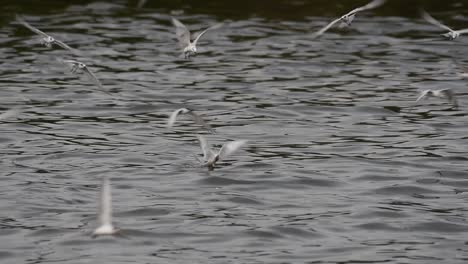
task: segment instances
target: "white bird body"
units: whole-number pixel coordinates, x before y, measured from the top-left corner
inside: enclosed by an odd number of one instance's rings
[[[422,99],[426,97],[436,97],[446,99],[452,104],[455,108],[458,107],[458,103],[452,90],[448,89],[443,89],[439,90],[422,90],[419,96],[416,100],[416,102],[418,102]]]
[[[112,224],[112,209],[111,194],[111,190],[110,181],[108,177],[103,177],[101,188],[99,207],[98,217],[99,223],[99,227],[94,230],[93,235],[112,235],[117,233],[119,231]]]
[[[443,36],[450,40],[453,40],[457,38],[462,34],[468,33],[468,29],[456,30],[454,30],[438,21],[425,11],[424,10],[420,10],[422,16],[427,22],[440,28],[448,31],[449,32],[445,33],[441,35]]]
[[[176,36],[178,40],[179,46],[183,51],[185,58],[189,58],[192,55],[196,55],[197,51],[196,45],[201,36],[202,36],[208,31],[214,29],[216,29],[222,26],[222,23],[217,24],[206,29],[199,34],[198,35],[193,42],[190,41],[191,37],[191,34],[187,27],[181,22],[178,20],[172,17],[171,22],[172,20],[172,24],[176,27]]]
[[[336,23],[341,21],[340,27],[349,26],[350,26],[355,17],[355,15],[359,12],[365,11],[367,10],[374,9],[382,5],[387,1],[385,0],[373,0],[373,1],[369,3],[364,6],[356,8],[344,15],[334,20],[330,23],[317,32],[315,33],[315,37],[319,37],[329,29]]]
[[[197,135],[202,150],[205,163],[202,165],[212,169],[213,169],[216,163],[220,160],[224,159],[228,156],[231,155],[248,142],[245,140],[237,140],[224,144],[218,152],[212,150],[209,144],[205,138],[201,135]]]

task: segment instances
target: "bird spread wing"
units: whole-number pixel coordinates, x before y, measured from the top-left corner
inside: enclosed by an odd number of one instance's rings
[[[96,77],[94,73],[90,71],[88,67],[87,66],[83,68],[83,70],[90,78],[100,89],[104,91],[104,89],[101,83],[97,77]]]
[[[201,116],[197,114],[193,111],[190,111],[189,113],[192,117],[195,123],[210,131],[213,131],[213,129]]]
[[[328,24],[324,27],[314,34],[314,37],[318,37],[320,36],[328,30],[335,24],[341,20],[341,18],[338,18],[332,21],[332,22]]]
[[[178,40],[179,44],[180,47],[183,48],[188,47],[186,46],[190,45],[190,32],[184,24],[178,20],[174,18],[173,17],[171,21],[176,28],[176,36]]]
[[[246,144],[248,142],[245,140],[237,140],[224,144],[223,146],[220,150],[218,154],[220,160],[225,158],[230,155],[231,155],[235,152],[240,148]]]
[[[168,124],[167,125],[169,128],[173,126],[176,120],[178,115],[184,112],[189,112],[189,110],[184,108],[180,108],[172,112],[168,120]]]
[[[108,177],[103,177],[101,189],[101,193],[99,207],[99,221],[100,225],[111,225],[112,223],[112,213],[111,194],[111,190],[110,181]]]
[[[440,93],[444,95],[455,107],[458,107],[458,102],[452,90],[450,89],[443,89],[445,90],[441,90]]]
[[[429,90],[425,90],[421,92],[419,96],[416,100],[417,103],[419,101],[423,98],[428,94]]]
[[[195,45],[195,47],[198,41],[207,31],[220,28],[223,24],[224,23],[219,23],[217,24],[212,26],[206,29],[199,34],[198,35],[193,42],[193,45]]]
[[[457,30],[457,31],[459,34],[463,34],[468,33],[468,28],[466,29]]]
[[[70,51],[74,52],[74,49],[69,46],[63,42],[56,39],[55,39],[54,43],[58,45],[64,49],[66,49]]]
[[[204,160],[207,161],[211,160],[214,156],[215,155],[213,151],[214,150],[211,150],[210,146],[206,139],[201,135],[197,135],[198,140],[199,140],[202,151],[203,152]]]
[[[451,32],[455,31],[448,27],[449,26],[444,25],[438,21],[430,15],[425,11],[421,9],[420,12],[422,17],[428,22],[436,26],[449,31]]]
[[[382,5],[387,1],[385,0],[375,0],[361,7],[359,7],[349,12],[347,15],[356,14],[354,13],[361,12],[367,10],[374,9]]]
[[[44,37],[50,37],[47,34],[32,26],[24,20],[21,16],[17,15],[16,18],[17,21],[21,24],[29,29],[35,33]]]

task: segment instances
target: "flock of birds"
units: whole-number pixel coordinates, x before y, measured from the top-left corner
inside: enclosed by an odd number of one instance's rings
[[[103,177],[101,186],[98,216],[99,225],[93,232],[94,235],[112,235],[121,232],[112,225],[112,216],[111,193],[110,181],[108,177]],[[202,165],[212,170],[217,162],[229,156],[248,143],[246,140],[237,140],[226,143],[218,150],[213,150],[203,135],[197,135],[203,155],[203,161],[199,160]],[[197,54],[197,44],[200,38],[208,31],[217,29],[223,26],[223,23],[216,24],[204,30],[192,41],[190,32],[184,24],[175,18],[171,18],[172,23],[176,29],[176,36],[183,56],[187,59]],[[374,9],[384,4],[387,0],[374,0],[369,3],[361,7],[356,8],[331,22],[322,28],[313,35],[316,38],[320,37],[337,23],[341,22],[339,27],[346,27],[351,25],[357,13],[369,10]],[[20,16],[16,16],[16,21],[41,37],[41,43],[49,48],[55,45],[69,51],[75,55],[79,54],[79,51],[56,39],[31,25]],[[179,115],[190,115],[196,124],[214,133],[213,128],[199,115],[192,110],[187,108],[181,108],[174,111],[168,118],[167,125],[169,128],[174,125]],[[454,30],[436,20],[426,12],[421,9],[421,16],[428,22],[448,32],[441,35],[450,40],[458,38],[461,34],[468,33],[468,29]],[[426,97],[436,97],[448,99],[451,104],[456,108],[458,104],[454,94],[451,89],[441,89],[439,90],[426,90],[422,91],[416,101],[417,102]],[[87,65],[82,62],[75,60],[63,60],[63,62],[69,64],[73,73],[80,71],[86,74],[102,91],[106,92],[96,75],[91,71]],[[0,120],[11,118],[19,113],[19,109],[13,108],[0,115]]]

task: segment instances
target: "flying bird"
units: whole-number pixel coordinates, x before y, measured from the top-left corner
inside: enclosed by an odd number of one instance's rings
[[[193,120],[196,124],[201,126],[205,128],[211,132],[214,132],[214,129],[207,123],[202,119],[200,115],[197,114],[192,110],[188,108],[179,108],[170,114],[167,125],[169,129],[173,126],[179,114],[189,114],[193,119]]]
[[[112,224],[112,213],[111,194],[111,190],[110,181],[108,177],[103,177],[102,181],[100,197],[98,217],[99,223],[99,227],[96,228],[93,233],[95,235],[111,235],[116,234],[119,230],[115,228]]]
[[[422,99],[426,97],[435,97],[447,99],[456,109],[458,107],[458,103],[452,90],[451,89],[431,90],[427,89],[429,90],[422,90],[419,96],[416,100],[416,102],[418,102]]]
[[[441,35],[450,40],[453,40],[459,37],[461,34],[468,33],[468,28],[466,29],[458,30],[454,30],[445,25],[438,21],[430,15],[425,11],[421,9],[420,11],[423,18],[424,19],[429,23],[445,30],[448,30],[448,32]]]
[[[208,167],[211,171],[214,167],[216,162],[220,160],[224,159],[228,156],[231,155],[248,142],[245,140],[238,140],[227,143],[223,145],[219,151],[214,151],[210,146],[206,139],[201,135],[197,135],[203,154],[204,161],[203,166]]]
[[[44,45],[49,48],[51,48],[54,43],[64,49],[74,52],[76,52],[77,51],[70,47],[66,44],[61,41],[58,40],[47,34],[36,28],[32,26],[28,23],[21,17],[18,14],[15,19],[21,24],[33,32],[41,36],[42,37],[41,42]]]
[[[315,33],[315,37],[319,37],[320,36],[332,27],[332,26],[341,21],[340,27],[349,26],[350,26],[355,17],[355,15],[359,12],[365,11],[367,10],[374,9],[382,5],[387,1],[385,0],[373,0],[373,1],[361,7],[356,8],[344,15],[334,20],[330,23],[317,32]]]
[[[206,29],[199,34],[198,35],[193,42],[190,41],[191,37],[190,31],[188,29],[183,23],[176,19],[172,17],[171,21],[176,28],[176,36],[178,40],[179,46],[183,51],[183,53],[186,59],[193,55],[197,53],[196,45],[201,36],[203,36],[207,31],[219,28],[224,24],[221,23],[217,24],[210,27]]]
[[[80,70],[84,72],[101,90],[107,94],[109,94],[103,87],[101,83],[94,73],[89,69],[87,65],[81,62],[74,60],[62,60],[66,63],[70,64],[71,66],[71,71],[72,73],[76,73]]]

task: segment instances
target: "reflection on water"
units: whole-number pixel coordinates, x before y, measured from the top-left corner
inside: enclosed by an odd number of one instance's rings
[[[48,1],[40,6],[27,1],[20,3],[5,1],[0,31],[0,86],[1,110],[19,109],[19,115],[0,120],[2,151],[2,182],[0,196],[2,246],[0,252],[1,263],[86,263],[90,262],[263,263],[354,263],[358,262],[415,263],[464,263],[468,257],[466,249],[467,149],[466,80],[458,74],[465,63],[467,36],[448,42],[439,38],[440,31],[417,16],[417,7],[403,8],[405,1],[393,1],[373,12],[360,14],[349,29],[332,29],[317,40],[312,33],[335,17],[365,3],[358,1],[344,3],[319,1],[308,2],[218,1],[148,1],[138,10],[136,1],[67,3],[60,1]],[[201,151],[196,135],[210,133],[185,116],[179,116],[176,127],[167,128],[167,116],[181,107],[191,108],[217,131],[208,137],[215,148],[234,139],[249,139],[249,144],[231,157],[220,161],[212,172],[200,166]],[[112,179],[114,223],[123,230],[125,237],[90,238],[96,224],[96,204],[103,175]],[[181,59],[170,18],[173,14],[195,32],[222,21],[225,26],[204,36],[197,46],[199,54],[189,60]],[[463,29],[467,13],[465,3],[454,1],[424,1],[421,6],[445,23]],[[29,23],[80,51],[78,58],[63,49],[43,47],[38,36],[14,22],[14,13],[22,14]],[[445,100],[433,98],[415,103],[420,90],[450,88],[457,96],[460,106],[457,110]],[[107,93],[101,91],[86,75],[73,73],[62,63],[63,59],[79,59],[98,77]]]

